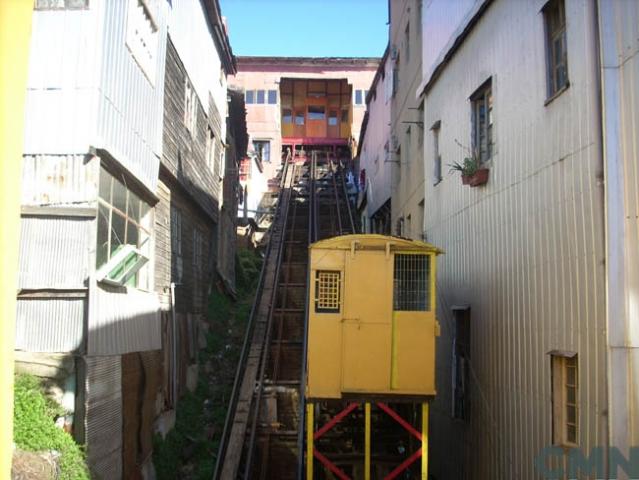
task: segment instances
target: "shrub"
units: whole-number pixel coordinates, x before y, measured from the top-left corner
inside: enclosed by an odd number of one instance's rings
[[[80,446],[76,444],[72,437],[61,429],[55,426],[55,417],[63,415],[65,411],[56,403],[44,395],[39,380],[33,376],[25,375],[17,375],[15,379],[14,392],[14,441],[18,448],[29,451],[56,451],[60,453],[59,463],[61,480],[86,480],[90,479],[85,460],[85,456]]]

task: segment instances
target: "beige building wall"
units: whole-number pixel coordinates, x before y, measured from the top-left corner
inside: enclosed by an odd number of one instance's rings
[[[587,454],[594,445],[605,445],[607,424],[606,371],[606,298],[604,232],[604,184],[600,142],[597,54],[593,3],[585,0],[566,0],[569,88],[547,103],[543,0],[520,1],[496,0],[486,4],[487,8],[436,78],[425,78],[425,139],[423,148],[426,172],[432,171],[434,160],[434,138],[429,126],[441,121],[439,143],[444,179],[436,185],[428,180],[424,186],[426,208],[424,226],[427,240],[445,250],[438,263],[438,318],[443,330],[437,344],[437,396],[431,410],[431,472],[439,479],[536,479],[541,477],[534,467],[535,456],[552,441],[551,351],[576,352],[578,360],[578,445]],[[467,155],[459,144],[471,145],[471,94],[488,79],[492,77],[494,154],[489,162],[490,178],[484,187],[463,186],[458,174],[449,174],[446,165]],[[452,419],[452,366],[456,309],[470,308],[470,421]],[[441,8],[448,0],[432,0],[424,10],[424,41],[442,25],[429,22],[429,9]]]
[[[421,0],[394,0],[389,2],[390,14],[390,48],[391,78],[398,83],[391,86],[391,129],[392,195],[391,208],[392,232],[408,238],[422,239],[424,207],[424,167],[422,155],[424,128],[420,106],[420,100],[416,98],[415,93],[421,81],[422,40],[421,31]]]
[[[247,104],[247,127],[250,137],[249,150],[253,140],[271,140],[271,163],[265,163],[265,173],[268,178],[273,178],[280,166],[281,138],[281,119],[279,89],[280,78],[337,79],[346,78],[354,90],[369,90],[379,62],[379,58],[298,58],[276,57],[238,57],[238,74],[228,80],[231,85],[248,90],[278,90],[277,105],[259,104]],[[355,139],[359,138],[360,130],[365,111],[365,104],[353,105],[352,134]]]
[[[359,171],[365,171],[365,185],[366,203],[361,212],[362,218],[362,227],[366,233],[381,233],[372,228],[371,218],[391,197],[391,168],[389,147],[390,135],[390,84],[393,74],[388,74],[390,62],[387,54],[383,59],[372,86],[367,105],[368,117],[364,133],[359,146]]]

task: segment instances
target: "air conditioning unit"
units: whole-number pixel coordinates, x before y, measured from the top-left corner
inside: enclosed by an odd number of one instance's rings
[[[393,61],[397,60],[399,51],[398,50],[397,46],[393,45],[392,44],[390,51],[390,56]]]

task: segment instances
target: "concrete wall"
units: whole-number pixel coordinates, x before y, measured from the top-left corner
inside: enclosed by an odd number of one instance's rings
[[[238,57],[238,73],[230,79],[230,84],[245,90],[278,90],[278,105],[258,104],[247,104],[247,128],[250,136],[249,149],[253,140],[271,140],[271,163],[265,163],[265,172],[267,179],[273,178],[280,165],[281,139],[281,118],[279,92],[279,82],[281,78],[321,78],[326,79],[333,78],[337,79],[346,78],[352,86],[353,90],[359,89],[364,90],[369,89],[377,67],[374,59],[361,65],[357,65],[358,59],[353,60],[352,65],[348,64],[348,59],[344,62],[333,62],[329,59],[306,62],[310,59],[302,59],[297,63],[286,58],[284,62],[271,61],[264,62],[253,60],[251,56],[246,58]],[[361,124],[365,111],[365,106],[353,106],[352,134],[355,139],[359,138]]]
[[[486,80],[492,77],[494,155],[489,162],[490,178],[486,186],[474,188],[462,185],[458,174],[444,174],[440,184],[425,183],[425,231],[427,240],[446,250],[438,266],[438,317],[443,330],[437,344],[437,397],[431,409],[431,472],[438,478],[539,478],[532,463],[539,450],[553,443],[550,354],[554,350],[577,352],[579,367],[579,446],[584,453],[606,441],[606,393],[605,274],[603,178],[598,110],[595,20],[591,1],[566,0],[569,88],[547,104],[543,1],[519,2],[499,0],[493,1],[425,95],[425,126],[441,121],[440,148],[443,165],[462,160],[468,154],[457,144],[471,144],[471,94]],[[469,422],[452,419],[451,359],[454,329],[453,306],[470,306],[471,331],[471,417]],[[430,171],[434,162],[432,136],[427,134],[424,144],[425,168]],[[431,26],[426,23],[424,41],[429,38]]]

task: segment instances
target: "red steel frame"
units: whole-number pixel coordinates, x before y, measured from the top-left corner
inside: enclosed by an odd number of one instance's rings
[[[313,433],[313,441],[317,440],[330,430],[354,410],[360,406],[360,403],[351,403],[322,427]],[[410,434],[421,442],[423,441],[422,434],[406,421],[396,412],[385,403],[379,401],[376,405],[404,428]],[[396,478],[422,456],[422,450],[421,447],[405,460],[385,477],[384,480],[391,480]],[[313,444],[313,456],[319,460],[325,467],[342,480],[352,480],[345,473],[325,456],[318,451]]]

